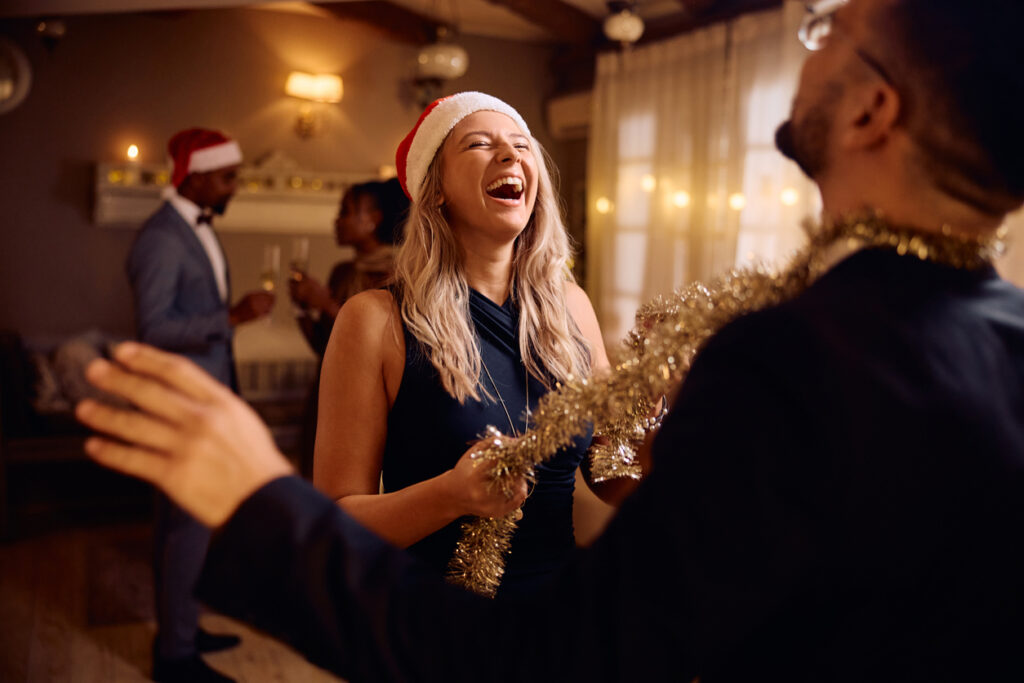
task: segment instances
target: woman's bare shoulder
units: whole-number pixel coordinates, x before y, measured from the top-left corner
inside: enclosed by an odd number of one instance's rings
[[[574,282],[567,280],[565,289],[566,305],[571,316],[590,345],[594,370],[608,365],[608,361],[601,330],[592,304],[584,289]]]
[[[579,317],[582,313],[593,317],[593,307],[589,298],[585,290],[574,281],[568,280],[565,283],[565,290],[566,304],[575,317]]]
[[[357,293],[348,299],[339,311],[338,324],[347,327],[378,327],[384,325],[399,312],[394,298],[389,291],[382,289],[374,289]]]

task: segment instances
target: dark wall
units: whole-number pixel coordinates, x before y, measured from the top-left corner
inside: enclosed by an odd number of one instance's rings
[[[374,173],[380,166],[393,163],[394,148],[419,115],[408,83],[414,71],[415,47],[392,42],[358,24],[278,11],[238,9],[74,17],[67,19],[67,36],[50,51],[33,35],[31,21],[0,21],[0,34],[19,44],[28,54],[34,71],[31,95],[21,106],[0,118],[0,326],[31,334],[62,334],[93,327],[120,334],[132,332],[131,301],[123,265],[134,231],[93,225],[90,218],[94,163],[121,159],[129,142],[140,145],[143,161],[163,160],[165,141],[177,130],[194,124],[222,129],[236,137],[248,159],[279,149],[306,169]],[[544,132],[543,103],[549,87],[547,46],[479,37],[460,38],[470,55],[469,73],[446,86],[446,92],[483,89],[516,105],[559,164],[563,153]],[[309,140],[298,139],[292,129],[299,103],[283,94],[283,84],[290,70],[339,73],[344,79],[344,101],[327,109],[324,134]],[[280,243],[286,256],[291,235],[223,234],[236,293],[254,286],[263,244]],[[311,239],[311,271],[323,274],[343,254],[326,234]]]

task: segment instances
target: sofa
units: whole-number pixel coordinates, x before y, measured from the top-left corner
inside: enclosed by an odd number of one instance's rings
[[[88,433],[74,418],[72,411],[73,402],[87,393],[81,371],[85,363],[102,352],[95,342],[101,335],[93,332],[58,342],[26,342],[18,332],[0,329],[0,538],[9,538],[15,535],[11,495],[12,487],[20,485],[19,475],[24,473],[28,467],[44,463],[84,461],[83,444]],[[64,371],[65,386],[61,387],[61,378],[54,374],[54,366]]]

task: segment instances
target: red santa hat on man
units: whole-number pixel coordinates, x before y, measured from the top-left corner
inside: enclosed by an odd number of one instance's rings
[[[441,145],[452,129],[466,116],[479,111],[495,111],[506,115],[513,120],[525,135],[530,136],[529,128],[519,113],[512,107],[500,99],[481,92],[467,91],[439,99],[430,104],[421,115],[413,128],[400,144],[396,152],[396,170],[403,189],[413,202],[417,201],[429,167]]]
[[[190,173],[202,173],[240,164],[242,160],[241,151],[237,143],[219,131],[197,128],[191,128],[175,134],[168,143],[168,152],[173,163],[172,187],[177,188]]]

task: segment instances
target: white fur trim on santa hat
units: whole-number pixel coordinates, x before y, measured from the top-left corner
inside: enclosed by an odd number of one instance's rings
[[[219,169],[242,163],[242,154],[239,146],[235,140],[228,140],[224,142],[196,150],[191,153],[188,168],[188,173],[200,173]]]
[[[473,91],[469,91],[456,94],[439,102],[419,126],[410,146],[406,164],[406,186],[413,201],[417,201],[430,164],[448,134],[466,116],[479,111],[493,111],[504,114],[513,120],[526,136],[532,137],[525,121],[515,109],[500,99],[484,93]]]

